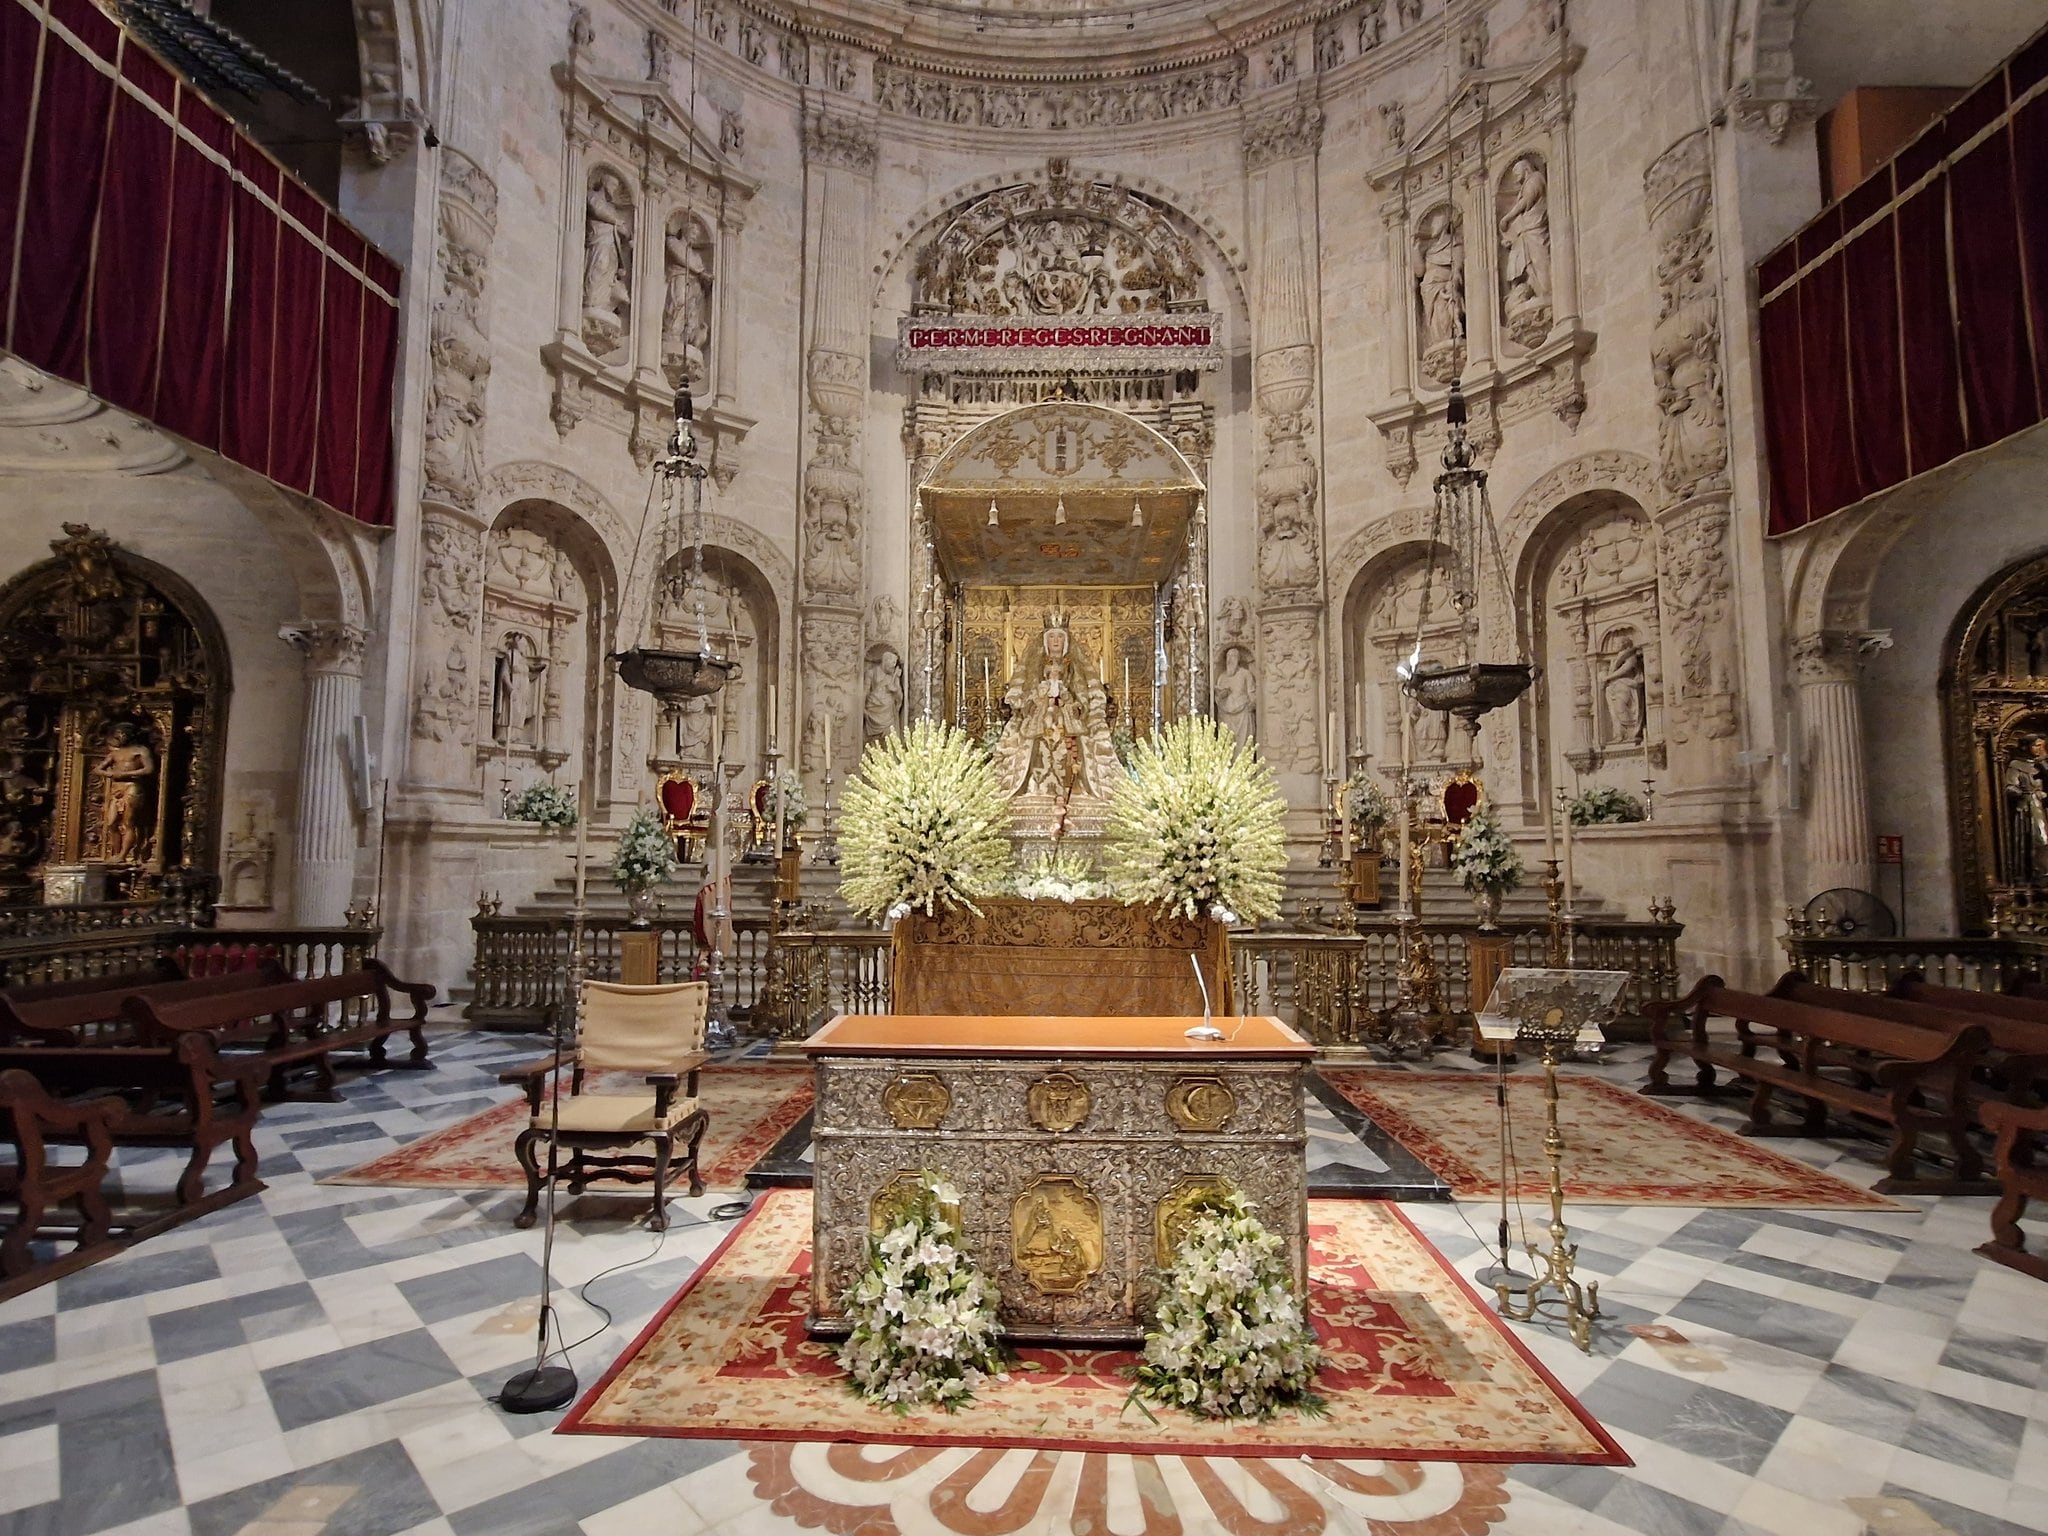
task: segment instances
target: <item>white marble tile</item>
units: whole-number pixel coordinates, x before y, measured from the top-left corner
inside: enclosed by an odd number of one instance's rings
[[[52,1424],[0,1437],[0,1516],[58,1499],[61,1492],[58,1429]]]

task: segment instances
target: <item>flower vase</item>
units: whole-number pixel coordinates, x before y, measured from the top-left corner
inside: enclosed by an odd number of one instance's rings
[[[1481,932],[1492,932],[1497,930],[1497,919],[1501,908],[1504,892],[1497,886],[1482,886],[1472,892],[1472,899],[1479,918],[1478,926]]]
[[[657,888],[651,885],[627,887],[625,892],[631,927],[641,929],[649,928],[658,902]]]

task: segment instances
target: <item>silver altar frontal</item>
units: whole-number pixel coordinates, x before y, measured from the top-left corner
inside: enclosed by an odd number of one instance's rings
[[[923,1170],[941,1175],[959,1191],[962,1240],[984,1276],[1000,1288],[1003,1331],[1013,1341],[1132,1344],[1141,1340],[1181,1233],[1205,1197],[1234,1187],[1286,1243],[1297,1289],[1307,1282],[1303,1090],[1314,1047],[1274,1017],[1223,1019],[1224,1040],[1191,1041],[1185,1031],[1202,1021],[1184,1017],[1010,1017],[842,1015],[804,1042],[816,1072],[811,1332],[829,1336],[848,1330],[841,1298],[863,1265],[868,1237],[888,1229]]]

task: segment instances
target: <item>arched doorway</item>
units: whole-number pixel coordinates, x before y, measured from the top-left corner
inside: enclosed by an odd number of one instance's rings
[[[220,832],[220,791],[231,683],[226,642],[212,613],[188,583],[81,524],[67,524],[56,554],[0,587],[0,901],[43,901],[47,880],[67,899],[141,899],[193,890],[212,881]]]

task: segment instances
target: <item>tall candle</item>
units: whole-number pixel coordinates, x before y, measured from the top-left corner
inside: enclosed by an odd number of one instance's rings
[[[588,805],[579,806],[575,860],[575,896],[576,906],[579,911],[583,908],[586,888],[588,817]]]
[[[1400,909],[1404,912],[1410,911],[1411,893],[1410,879],[1411,874],[1410,807],[1404,781],[1402,786],[1399,813],[1399,862],[1398,877],[1400,897]]]
[[[1554,804],[1545,804],[1546,860],[1552,862],[1557,861],[1558,853],[1556,841],[1556,808]]]
[[[1560,789],[1560,811],[1563,823],[1562,865],[1563,899],[1564,910],[1569,913],[1573,908],[1575,884],[1574,880],[1572,823],[1569,812],[1569,807]]]
[[[1354,748],[1363,750],[1366,744],[1366,733],[1365,718],[1362,706],[1362,685],[1355,683],[1352,692],[1352,711],[1351,732]]]
[[[1340,771],[1338,724],[1337,712],[1333,709],[1328,712],[1326,726],[1328,772],[1333,776],[1341,776]]]
[[[984,654],[984,717],[992,717],[993,713],[992,678],[990,658]]]
[[[715,697],[710,702],[711,723],[710,740],[710,750],[711,760],[714,767],[722,760],[723,711]]]
[[[1131,710],[1131,668],[1129,655],[1123,657],[1123,690],[1119,702],[1120,711],[1128,720]]]
[[[822,741],[824,766],[826,773],[831,771],[832,757],[833,716],[828,706],[823,716],[823,726]]]
[[[778,703],[778,693],[776,685],[771,682],[768,689],[768,752],[772,754],[777,751],[779,738]]]

